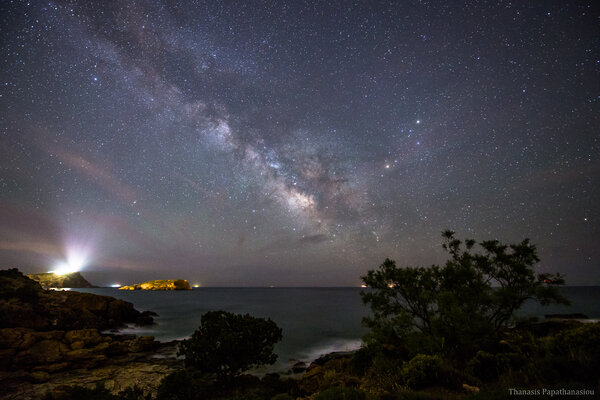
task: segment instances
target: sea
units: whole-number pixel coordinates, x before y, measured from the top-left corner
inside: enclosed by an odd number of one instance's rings
[[[208,311],[223,310],[235,313],[248,313],[254,317],[270,318],[283,330],[283,340],[274,348],[279,357],[277,363],[268,370],[281,371],[299,361],[308,363],[325,354],[337,351],[351,351],[361,347],[361,339],[367,330],[361,324],[361,319],[369,314],[369,310],[361,301],[360,292],[365,289],[348,287],[336,288],[212,288],[207,287],[184,291],[126,291],[113,288],[73,289],[79,291],[111,296],[131,302],[138,311],[150,310],[158,313],[154,325],[145,327],[127,327],[120,332],[141,335],[150,335],[163,342],[188,338],[200,324],[201,316]],[[539,317],[543,319],[546,314],[584,313],[592,320],[600,320],[600,286],[562,287],[560,292],[571,301],[571,306],[555,305],[544,307],[532,302],[526,303],[517,314],[523,317]]]

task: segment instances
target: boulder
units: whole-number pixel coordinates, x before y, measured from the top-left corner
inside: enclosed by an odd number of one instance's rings
[[[307,368],[306,363],[299,361],[294,364],[291,369],[293,373],[299,373],[305,371]]]
[[[19,351],[12,359],[12,364],[15,366],[24,367],[42,364],[49,364],[58,362],[62,360],[65,353],[69,351],[69,347],[65,344],[57,340],[42,339],[42,340],[34,344],[29,348]]]
[[[30,373],[30,378],[33,382],[38,383],[46,382],[50,379],[50,375],[48,372],[42,371],[35,371]]]
[[[87,347],[101,343],[103,341],[103,337],[99,333],[97,329],[84,329],[82,330],[75,330],[69,331],[65,333],[65,338],[68,343],[72,344],[75,342],[79,342],[83,343],[83,347]],[[79,344],[75,346],[79,347]]]

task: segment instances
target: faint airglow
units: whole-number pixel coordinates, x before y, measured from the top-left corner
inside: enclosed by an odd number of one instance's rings
[[[87,258],[84,253],[76,249],[68,249],[67,254],[66,261],[59,261],[56,265],[54,269],[47,272],[53,273],[59,275],[63,275],[81,271],[87,262]]]

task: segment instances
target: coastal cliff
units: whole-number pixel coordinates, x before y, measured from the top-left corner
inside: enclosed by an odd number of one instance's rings
[[[61,275],[49,272],[50,273],[30,274],[25,276],[39,283],[43,289],[58,288],[91,288],[95,287],[82,276],[79,272],[75,272]]]
[[[148,312],[143,313],[134,309],[133,304],[128,302],[111,297],[73,291],[54,291],[44,290],[38,282],[28,278],[16,269],[0,271],[0,328],[14,328],[19,327],[45,331],[54,330],[67,330],[93,328],[102,330],[121,327],[129,323],[141,325],[153,324],[152,313]]]
[[[135,284],[118,288],[121,290],[191,290],[191,286],[189,284],[187,280],[183,280],[155,280],[146,282],[139,284]]]
[[[111,297],[73,291],[58,291],[44,290],[38,282],[28,278],[16,269],[0,270],[0,385],[4,390],[2,399],[39,399],[49,392],[56,393],[62,388],[82,385],[92,387],[98,382],[103,382],[115,391],[136,385],[148,393],[155,391],[160,379],[176,369],[180,363],[174,357],[176,343],[159,343],[151,336],[104,334],[103,330],[121,327],[127,324],[145,325],[152,324],[155,313],[136,311],[131,303]],[[156,352],[162,352],[166,357],[155,359]]]

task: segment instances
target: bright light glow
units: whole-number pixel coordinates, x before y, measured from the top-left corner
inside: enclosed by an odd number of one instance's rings
[[[77,250],[71,249],[67,251],[67,257],[66,261],[62,261],[58,262],[53,270],[49,271],[50,273],[54,273],[58,275],[63,275],[80,271],[84,266],[87,262],[86,255],[82,252]]]
[[[115,284],[111,284],[110,287],[117,288],[121,287],[122,285],[119,283],[113,283]]]
[[[194,284],[193,286],[194,288],[198,288],[201,286],[198,284]]]

